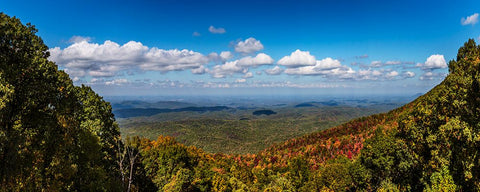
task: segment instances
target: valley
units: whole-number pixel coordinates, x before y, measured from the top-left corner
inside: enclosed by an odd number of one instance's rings
[[[256,153],[274,144],[283,142],[289,139],[330,128],[356,118],[384,112],[400,106],[407,102],[411,97],[398,97],[372,98],[362,97],[362,99],[342,98],[334,99],[322,98],[326,100],[302,102],[280,99],[275,102],[256,99],[256,102],[240,98],[223,99],[229,102],[217,103],[203,103],[207,106],[190,103],[175,101],[142,101],[136,100],[112,102],[113,111],[116,116],[123,137],[139,136],[154,139],[161,135],[174,137],[178,141],[186,145],[192,145],[211,153],[243,154]]]

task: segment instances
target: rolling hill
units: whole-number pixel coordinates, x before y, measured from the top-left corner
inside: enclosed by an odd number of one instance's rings
[[[384,108],[361,108],[341,106],[333,107],[305,108],[284,107],[278,108],[273,111],[263,109],[259,110],[255,109],[244,109],[246,110],[234,109],[202,112],[196,111],[184,111],[159,113],[152,116],[143,116],[117,119],[123,136],[140,136],[155,140],[159,135],[170,136],[174,137],[183,144],[196,146],[208,152],[217,153],[235,153],[239,154],[256,153],[268,147],[273,144],[282,142],[286,140],[338,125],[351,119],[371,114],[377,113]]]

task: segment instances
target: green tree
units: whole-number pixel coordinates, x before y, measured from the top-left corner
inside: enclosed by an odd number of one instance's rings
[[[57,69],[56,64],[48,60],[49,55],[48,48],[39,37],[34,34],[38,31],[31,24],[23,25],[20,20],[0,13],[0,143],[0,190],[19,191],[36,191],[40,189],[48,191],[99,191],[116,190],[115,185],[117,173],[114,162],[115,154],[113,145],[119,138],[119,132],[113,118],[109,104],[102,99],[87,87],[75,87],[67,74]]]

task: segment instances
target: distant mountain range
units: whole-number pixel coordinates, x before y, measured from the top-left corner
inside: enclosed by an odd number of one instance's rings
[[[215,106],[213,107],[195,107],[173,108],[174,109],[166,108],[129,108],[114,110],[113,112],[117,118],[123,118],[136,117],[143,116],[150,116],[155,115],[161,113],[182,112],[200,112],[219,111],[231,109],[233,109],[225,106]]]

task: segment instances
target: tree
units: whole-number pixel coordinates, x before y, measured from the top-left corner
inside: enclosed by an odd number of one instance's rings
[[[19,191],[37,191],[41,189],[48,191],[100,191],[115,190],[117,170],[112,162],[115,162],[115,144],[119,137],[119,132],[114,120],[110,105],[87,87],[75,87],[66,72],[58,70],[56,64],[48,60],[49,55],[48,48],[39,37],[34,34],[38,31],[30,24],[23,25],[19,19],[0,13],[0,186],[0,190]]]

